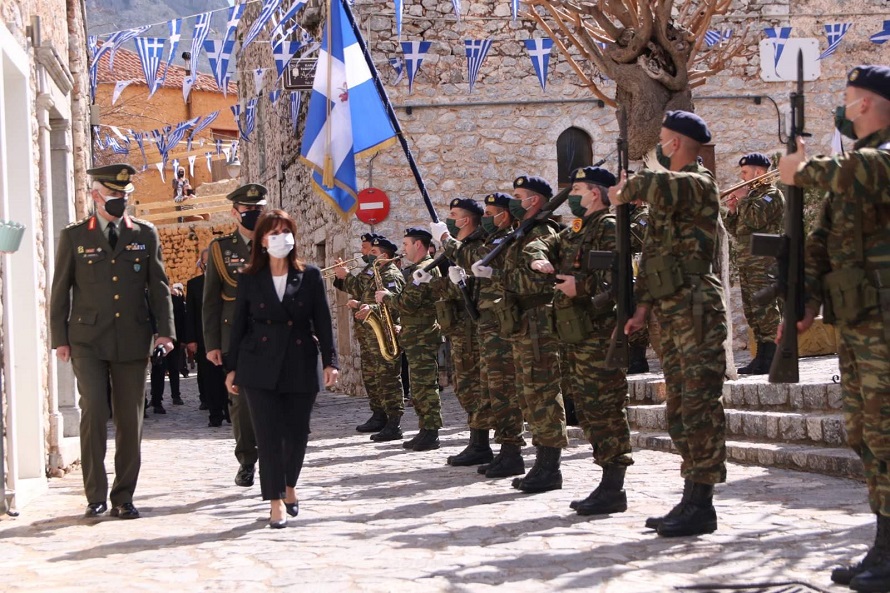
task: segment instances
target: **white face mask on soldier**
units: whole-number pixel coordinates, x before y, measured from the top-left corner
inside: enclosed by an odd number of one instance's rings
[[[267,251],[270,256],[278,258],[284,258],[294,249],[295,241],[293,234],[289,232],[273,235],[268,235],[268,244]]]

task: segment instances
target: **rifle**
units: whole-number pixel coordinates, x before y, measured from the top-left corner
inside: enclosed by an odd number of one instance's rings
[[[473,321],[478,321],[480,314],[476,303],[471,294],[471,290],[466,280],[461,280],[457,285],[460,291],[465,309],[467,313]],[[427,273],[438,266],[442,261],[449,261],[444,252],[437,255],[432,261],[421,269]],[[479,226],[469,235],[465,239],[465,241],[478,239],[483,237],[485,233],[483,228]],[[467,279],[472,280],[472,278]]]
[[[778,261],[779,271],[776,284],[759,291],[754,298],[759,302],[768,301],[780,294],[784,299],[782,340],[771,363],[769,377],[771,383],[799,383],[797,322],[804,317],[804,272],[803,189],[788,185],[785,219],[785,230],[784,235],[752,234],[751,254],[759,256],[774,256]],[[787,145],[787,155],[797,150],[796,137],[810,135],[805,132],[805,99],[803,85],[803,54],[799,52],[797,70],[797,88],[790,94],[791,114],[791,125]]]

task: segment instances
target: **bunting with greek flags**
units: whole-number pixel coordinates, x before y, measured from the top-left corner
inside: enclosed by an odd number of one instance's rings
[[[149,98],[151,98],[156,91],[159,85],[159,80],[157,76],[158,69],[164,54],[164,48],[166,39],[161,37],[135,37],[133,40],[136,47],[137,54],[140,60],[145,78],[149,91]]]
[[[290,60],[303,44],[297,41],[283,41],[273,46],[273,56],[278,77],[281,77]]]
[[[242,51],[248,47],[256,38],[260,34],[262,30],[272,17],[275,11],[279,6],[282,0],[263,0],[263,5],[260,14],[253,23],[242,43]]]
[[[114,138],[106,134],[106,141],[105,143],[106,147],[110,147],[115,154],[129,154],[129,149],[123,146]]]
[[[197,73],[200,53],[203,48],[204,42],[208,34],[212,15],[212,12],[206,12],[197,15],[193,32],[191,47],[191,61],[189,70],[193,73]]]
[[[184,102],[188,103],[188,97],[190,93],[193,86],[197,79],[197,72],[184,76],[183,81],[183,85],[182,89],[183,93],[183,98]]]
[[[205,152],[206,163],[207,165],[208,171],[212,173],[212,161],[213,153],[211,152]]]
[[[877,33],[869,37],[870,41],[876,44],[882,44],[889,40],[890,40],[890,20],[883,20],[883,29]]]
[[[389,58],[389,62],[392,67],[396,73],[397,77],[395,81],[391,85],[396,85],[403,79],[404,75],[404,62],[403,58],[399,57],[393,57]]]
[[[732,34],[732,29],[725,29],[723,30],[707,30],[705,34],[705,43],[707,47],[712,47],[729,40]]]
[[[401,43],[405,68],[408,77],[409,91],[410,95],[413,91],[413,83],[416,75],[420,68],[423,61],[431,46],[431,42],[427,41],[407,41]]]
[[[220,109],[205,116],[191,128],[189,138],[193,139],[200,133],[209,127],[218,117],[220,113]]]
[[[461,10],[461,0],[452,0],[452,3],[456,17],[458,22],[460,22]]]
[[[397,30],[397,40],[401,39],[402,26],[403,22],[403,18],[404,0],[394,0],[394,6],[395,18]]]
[[[215,140],[215,147],[216,155],[218,155],[222,154],[222,140],[218,138],[218,139]]]
[[[144,163],[143,171],[147,165],[147,158],[145,153],[144,144],[144,132],[136,132],[131,129],[130,134],[135,140],[142,155]]]
[[[174,174],[174,176],[178,173],[178,169],[180,164],[180,162],[178,158],[174,158],[171,163],[171,168]]]
[[[209,64],[218,88],[227,96],[228,78],[228,69],[236,39],[232,38],[224,41],[210,40],[204,40],[204,50],[208,57]]]
[[[123,81],[117,81],[112,95],[112,105],[115,105],[120,96],[125,88],[135,81],[133,80],[125,80]]]
[[[276,89],[268,93],[268,98],[271,104],[274,105],[276,104],[282,93],[282,89]]]
[[[96,60],[97,66],[99,60],[105,53],[109,53],[109,71],[113,71],[113,61],[115,53],[120,46],[149,29],[150,25],[114,32],[103,44],[97,51]]]
[[[852,23],[836,23],[824,25],[824,27],[829,45],[827,49],[817,58],[821,60],[830,56],[835,52],[841,41],[852,25]]]
[[[546,90],[546,83],[548,71],[549,60],[553,44],[553,40],[549,38],[541,38],[537,39],[528,39],[523,41],[528,52],[537,77],[541,86],[542,90]]]
[[[343,0],[334,0],[322,41],[302,142],[301,159],[311,169],[313,189],[331,203],[342,217],[348,217],[356,208],[358,187],[355,158],[372,155],[396,142],[395,132],[362,51],[354,30],[350,26]]]
[[[98,37],[94,35],[92,36],[88,36],[88,48],[90,61],[89,74],[91,103],[95,103],[95,97],[97,85],[98,62],[96,59],[96,55],[98,51]]]
[[[293,31],[297,29],[299,25],[295,19],[296,15],[308,0],[291,0],[290,5],[287,9],[280,11],[280,18],[272,18],[273,26],[271,37],[271,44],[275,45],[287,39]],[[287,23],[293,21],[291,25],[287,27]]]
[[[292,91],[290,95],[290,103],[289,108],[293,134],[294,136],[298,136],[298,129],[299,113],[301,101],[301,95],[299,91]]]
[[[468,67],[469,92],[472,93],[480,69],[492,44],[492,40],[464,40]]]
[[[779,62],[787,41],[790,36],[792,29],[791,27],[776,27],[764,29],[764,32],[769,39],[771,39],[774,46],[774,67],[778,67]]]
[[[165,81],[169,67],[173,60],[181,35],[182,18],[172,20],[167,22],[169,34],[170,49],[166,63],[164,73],[161,79],[162,83]]]
[[[257,104],[259,97],[254,97],[247,102],[245,113],[245,123],[243,128],[241,127],[239,119],[239,129],[243,140],[249,142],[251,141],[249,137],[255,129]]]
[[[246,6],[246,3],[237,3],[229,8],[229,10],[225,33],[222,40],[225,42],[233,38],[233,36],[243,15],[244,10]]]
[[[512,19],[515,22],[518,16],[519,6],[519,0],[510,0]]]
[[[196,155],[192,155],[188,157],[189,167],[189,177],[194,177],[194,167],[196,159]]]
[[[262,94],[263,84],[265,75],[267,68],[258,68],[253,70],[254,83],[255,89],[255,96],[259,96]]]

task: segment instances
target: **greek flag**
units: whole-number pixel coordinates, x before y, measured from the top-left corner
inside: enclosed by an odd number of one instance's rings
[[[169,38],[170,44],[170,52],[169,52],[165,68],[164,75],[162,76],[161,83],[165,80],[169,67],[173,60],[181,35],[181,31],[182,19],[176,19],[168,22],[168,28],[170,32]]]
[[[125,80],[116,82],[112,97],[112,105],[115,105],[120,96],[125,88],[130,84],[136,81],[132,80]]]
[[[203,47],[204,41],[208,35],[212,12],[206,12],[197,15],[195,25],[193,32],[191,48],[191,61],[189,70],[195,75],[198,71],[198,65],[200,53]]]
[[[766,28],[764,31],[768,38],[772,39],[775,51],[774,54],[774,66],[777,67],[779,62],[787,40],[790,36],[792,28],[790,27],[777,27],[773,28]]]
[[[282,41],[287,39],[294,30],[300,26],[295,20],[289,27],[285,23],[294,19],[297,13],[306,3],[307,0],[293,0],[290,6],[281,15],[279,19],[272,19],[274,24],[271,39],[273,46]]]
[[[249,136],[255,130],[256,116],[256,110],[259,97],[254,97],[248,101],[245,111],[245,124],[243,128],[241,128],[239,119],[239,128],[241,132],[241,136],[245,141],[250,142]]]
[[[394,58],[389,58],[389,62],[395,71],[397,76],[396,80],[391,85],[397,85],[401,81],[404,76],[404,60],[400,57],[392,57]]]
[[[255,96],[261,95],[263,87],[265,74],[267,70],[266,68],[258,68],[253,70],[254,81],[255,89]]]
[[[468,67],[469,92],[472,93],[481,66],[484,61],[491,46],[492,40],[465,40],[465,45]]]
[[[272,90],[268,94],[268,98],[271,104],[273,105],[277,102],[283,90],[279,89]]]
[[[458,22],[460,22],[461,6],[461,0],[452,0],[452,4],[455,12],[456,17]]]
[[[828,38],[829,46],[818,58],[820,60],[831,56],[836,50],[841,41],[852,25],[852,23],[835,23],[833,24],[823,25]]]
[[[394,7],[395,17],[397,29],[397,39],[401,38],[402,25],[403,21],[403,14],[404,0],[394,0]]]
[[[225,34],[223,38],[224,42],[232,39],[234,34],[241,19],[247,3],[237,3],[230,7],[228,17]]]
[[[519,0],[510,0],[511,7],[512,19],[514,21],[517,19],[519,7]]]
[[[188,97],[193,86],[197,79],[197,72],[192,72],[194,73],[184,76],[183,81],[183,98],[184,102],[188,102]]]
[[[98,51],[98,36],[88,36],[88,46],[90,62],[89,70],[90,90],[91,103],[95,103],[95,94],[97,86],[97,78],[98,62],[95,57]]]
[[[543,38],[539,39],[533,39],[523,40],[531,60],[536,74],[540,83],[542,90],[546,90],[546,82],[550,55],[553,44],[553,40],[549,38]]]
[[[143,170],[147,167],[147,158],[145,153],[144,144],[144,132],[136,132],[130,129],[130,133],[136,141],[144,161]]]
[[[312,169],[313,188],[328,200],[344,218],[353,212],[356,206],[357,184],[355,158],[372,154],[396,142],[395,132],[377,88],[371,71],[346,14],[345,0],[333,2],[329,23],[325,30],[317,66],[302,143],[301,160]]]
[[[716,30],[707,30],[705,36],[705,43],[707,47],[711,47],[725,41],[729,40],[732,34],[732,29],[726,29],[722,31]]]
[[[226,97],[227,93],[227,72],[232,51],[235,43],[235,39],[230,39],[225,41],[209,40],[204,40],[204,50],[208,57],[209,63],[218,87]]]
[[[194,167],[196,159],[196,155],[190,155],[192,156],[188,156],[189,168],[189,177],[194,177]]]
[[[200,133],[210,126],[217,118],[221,112],[218,110],[203,117],[200,122],[195,124],[191,129],[190,138],[193,139]]]
[[[97,64],[99,60],[105,53],[109,53],[109,71],[113,71],[113,62],[114,56],[117,50],[123,44],[149,29],[150,25],[114,32],[98,50],[95,60]]]
[[[106,135],[106,147],[110,147],[115,154],[129,154],[129,148],[120,145],[116,139],[110,136]]]
[[[158,87],[159,83],[157,76],[158,69],[164,53],[165,38],[157,37],[135,37],[133,40],[140,60],[147,85],[149,89],[149,98],[154,94]]]
[[[218,155],[222,154],[222,140],[218,138],[218,139],[215,140],[215,147],[216,155]]]
[[[409,87],[409,95],[413,90],[413,84],[415,77],[421,66],[422,62],[431,46],[431,42],[427,41],[410,41],[401,43],[405,68],[407,72]]]
[[[283,41],[273,46],[273,56],[277,73],[279,78],[281,77],[291,58],[298,51],[302,44],[297,41]]]
[[[290,95],[290,116],[292,124],[293,135],[296,136],[298,132],[298,123],[301,100],[301,95],[299,91],[292,91]]]
[[[873,43],[878,44],[882,44],[890,39],[890,20],[883,20],[883,29],[879,32],[873,35],[869,38]]]
[[[252,43],[272,17],[275,10],[279,7],[281,0],[264,0],[260,15],[257,18],[253,23],[246,37],[242,43],[241,52],[245,49]]]
[[[205,152],[206,163],[207,165],[208,171],[212,173],[212,161],[213,153],[211,152]]]

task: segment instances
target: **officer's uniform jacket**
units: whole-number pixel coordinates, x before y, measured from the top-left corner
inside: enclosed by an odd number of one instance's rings
[[[205,348],[208,352],[219,349],[225,354],[229,352],[229,343],[232,324],[234,323],[235,301],[237,294],[237,279],[240,269],[248,263],[251,251],[238,230],[233,233],[213,240],[209,247],[209,255],[205,273],[202,316]]]

